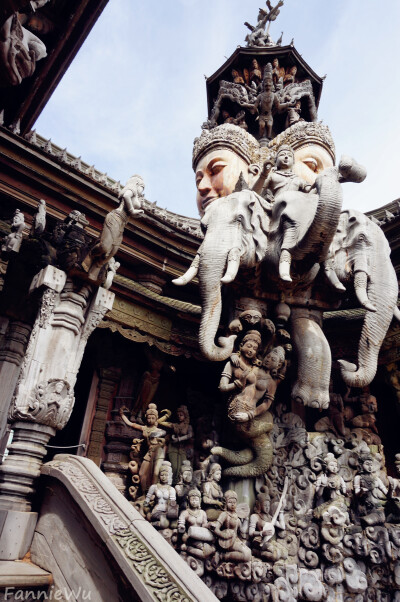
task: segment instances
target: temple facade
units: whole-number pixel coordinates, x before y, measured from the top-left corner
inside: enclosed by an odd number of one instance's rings
[[[196,180],[199,219],[176,215],[146,198],[146,182],[135,174],[123,185],[34,131],[34,122],[105,5],[91,0],[64,2],[7,0],[0,12],[2,54],[0,58],[0,392],[0,595],[4,600],[67,599],[103,601],[147,600],[298,601],[400,601],[400,540],[398,415],[400,410],[398,277],[400,212],[398,200],[367,213],[342,208],[342,187],[365,180],[366,169],[350,156],[337,157],[333,136],[317,115],[323,82],[292,45],[283,46],[270,31],[283,3],[265,4],[242,44],[207,81],[208,114],[194,142],[192,162]]]

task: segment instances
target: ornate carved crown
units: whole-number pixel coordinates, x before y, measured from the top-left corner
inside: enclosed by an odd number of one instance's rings
[[[271,141],[269,148],[275,152],[284,145],[288,145],[294,150],[300,147],[312,144],[318,144],[327,150],[335,163],[335,146],[332,136],[328,127],[320,122],[312,122],[301,121],[288,128]]]
[[[260,152],[260,146],[256,139],[245,130],[232,124],[223,124],[210,130],[203,130],[202,134],[194,140],[192,163],[194,169],[202,156],[211,150],[217,148],[227,148],[235,152],[250,165],[253,163],[260,164],[261,159]]]

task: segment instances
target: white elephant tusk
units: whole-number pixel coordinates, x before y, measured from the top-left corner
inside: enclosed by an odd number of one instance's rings
[[[188,269],[185,274],[176,279],[172,279],[172,283],[178,286],[183,286],[190,282],[197,274],[199,269],[200,256],[198,253]]]
[[[377,311],[375,307],[368,298],[367,291],[367,281],[368,277],[365,271],[356,271],[354,279],[354,287],[357,298],[362,306],[366,309],[370,311],[376,312]]]
[[[340,281],[337,276],[336,272],[334,270],[333,263],[334,265],[333,259],[327,259],[324,264],[324,268],[326,276],[330,284],[338,291],[344,292],[346,289],[344,285]]]
[[[240,262],[240,251],[238,248],[234,248],[229,251],[227,262],[227,268],[225,274],[221,279],[221,283],[226,284],[231,283],[235,278],[237,274],[239,268]]]

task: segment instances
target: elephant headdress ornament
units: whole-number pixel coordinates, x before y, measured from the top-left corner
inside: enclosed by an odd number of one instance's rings
[[[204,239],[188,271],[173,283],[183,286],[197,275],[199,279],[202,309],[199,337],[200,349],[207,359],[217,361],[227,360],[233,352],[236,334],[219,338],[218,345],[214,341],[219,325],[222,310],[221,287],[234,281],[240,269],[262,266],[268,275],[266,286],[276,294],[297,299],[292,306],[292,332],[297,359],[298,372],[292,395],[306,405],[323,408],[329,405],[330,349],[309,301],[313,294],[299,296],[296,291],[311,291],[322,264],[324,268],[326,286],[342,292],[352,280],[359,302],[367,310],[360,342],[358,367],[342,361],[342,375],[348,384],[358,386],[369,384],[375,375],[379,350],[393,315],[397,313],[397,280],[389,255],[389,246],[381,230],[360,212],[342,211],[342,182],[361,182],[366,176],[366,170],[349,157],[343,156],[336,168],[332,160],[333,150],[327,146],[327,127],[317,123],[296,125],[287,130],[291,146],[281,134],[278,148],[274,140],[266,147],[261,147],[255,138],[242,128],[231,124],[224,124],[203,132],[194,142],[193,167],[196,175],[197,199]],[[327,149],[325,164],[321,164],[320,155],[313,160],[312,149],[316,141]],[[308,127],[312,129],[312,145],[305,135]],[[304,179],[305,169],[312,173],[312,178]],[[245,296],[252,297],[254,292],[246,289]],[[295,164],[296,155],[300,157],[300,165]],[[296,139],[296,130],[303,131]]]

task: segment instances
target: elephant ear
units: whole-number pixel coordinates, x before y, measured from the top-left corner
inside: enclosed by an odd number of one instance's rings
[[[249,190],[247,194],[246,204],[248,209],[250,230],[251,230],[255,246],[255,253],[257,261],[262,261],[264,258],[267,250],[271,210],[272,206],[269,202],[265,200],[259,195],[253,191]]]

